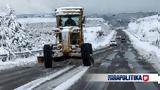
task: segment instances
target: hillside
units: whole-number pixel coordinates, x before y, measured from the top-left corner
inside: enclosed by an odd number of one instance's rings
[[[146,17],[145,18],[141,18],[133,22],[129,23],[128,27],[128,31],[129,31],[135,34],[141,41],[148,42],[153,45],[160,47],[160,16],[156,15],[152,16]]]

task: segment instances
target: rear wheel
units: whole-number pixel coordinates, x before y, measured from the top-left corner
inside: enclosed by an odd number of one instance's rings
[[[85,43],[81,45],[81,54],[83,62],[84,67],[85,66],[89,66],[93,64],[94,62],[94,61],[91,55],[93,53],[92,46],[90,43]]]
[[[50,45],[44,45],[43,51],[44,53],[44,62],[45,68],[52,68],[52,56],[51,58],[52,50],[51,52],[52,48]]]

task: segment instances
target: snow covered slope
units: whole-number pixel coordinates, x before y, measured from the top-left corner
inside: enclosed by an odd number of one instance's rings
[[[152,16],[139,19],[137,21],[129,23],[128,27],[128,31],[129,31],[136,35],[136,37],[138,37],[141,41],[148,42],[153,45],[160,47],[160,16],[156,15]]]
[[[136,48],[140,55],[142,55],[148,62],[152,64],[155,69],[160,73],[160,16],[156,15],[152,16],[139,19],[137,21],[129,23],[128,28],[125,32],[127,33],[134,47],[135,48]]]
[[[134,37],[136,36],[132,33],[127,31],[125,31],[128,35],[130,39],[132,44],[133,44],[133,46],[144,59],[145,57],[145,61],[146,59],[148,63],[149,62],[158,72],[159,74],[160,72],[160,48],[157,47],[148,43],[149,42],[144,42],[139,39],[140,38]]]
[[[84,39],[86,43],[91,43],[93,47],[94,51],[95,49],[99,49],[106,46],[107,45],[108,45],[112,38],[115,33],[115,31],[110,31],[109,28],[106,32],[103,28],[102,30],[102,27],[87,27],[89,28],[84,28],[86,29],[84,33]],[[103,32],[104,35],[100,36],[99,37],[99,32]]]

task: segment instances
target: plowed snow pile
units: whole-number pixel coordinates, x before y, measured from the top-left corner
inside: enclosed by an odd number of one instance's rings
[[[152,16],[144,18],[138,19],[137,21],[133,22],[131,22],[128,26],[128,30],[138,37],[141,41],[147,42],[151,44],[159,47],[160,45],[160,17],[157,15],[153,15],[155,16]]]

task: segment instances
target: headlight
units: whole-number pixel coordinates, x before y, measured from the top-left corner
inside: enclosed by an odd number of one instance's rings
[[[57,47],[59,49],[63,48],[62,47],[62,44],[58,44]]]

